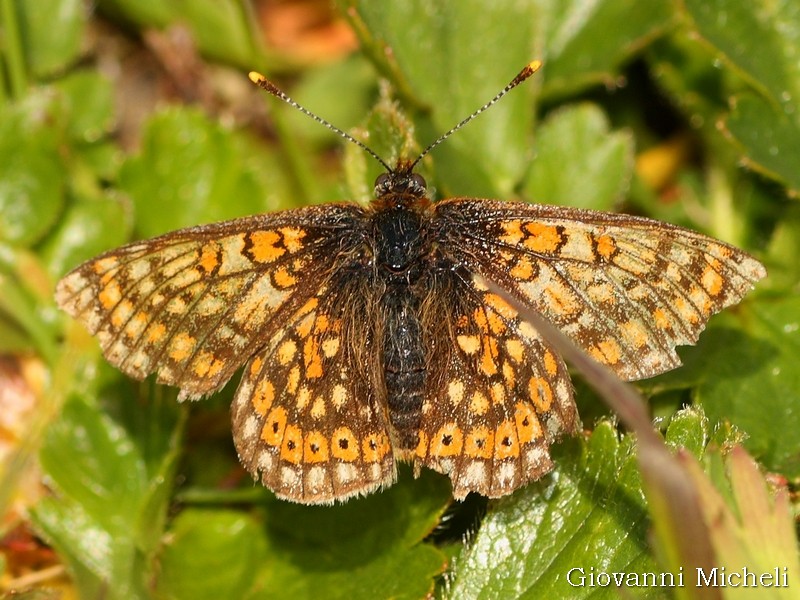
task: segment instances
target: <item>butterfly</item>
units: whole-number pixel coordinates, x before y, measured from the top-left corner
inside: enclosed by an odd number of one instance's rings
[[[456,500],[472,492],[500,498],[552,470],[549,448],[560,436],[577,432],[581,426],[566,365],[557,352],[506,300],[507,293],[560,328],[583,350],[627,381],[647,378],[680,365],[675,346],[694,343],[711,315],[740,300],[767,271],[745,252],[693,231],[640,217],[555,206],[461,197],[431,203],[424,179],[412,169],[431,148],[527,78],[538,68],[538,61],[527,66],[496,97],[435,142],[415,160],[389,166],[367,148],[387,169],[375,182],[375,198],[370,204],[332,203],[183,229],[107,252],[77,267],[57,284],[56,303],[97,337],[107,360],[133,379],[155,374],[157,382],[179,387],[181,399],[197,399],[219,390],[243,366],[232,408],[232,430],[239,458],[248,471],[281,498],[306,504],[323,504],[369,493],[395,482],[398,461],[412,462],[416,473],[424,466],[449,476]],[[298,106],[261,75],[250,77],[270,93]],[[494,293],[488,281],[506,292]]]

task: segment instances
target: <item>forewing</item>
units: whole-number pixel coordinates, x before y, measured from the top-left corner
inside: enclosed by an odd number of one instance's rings
[[[381,395],[378,356],[374,348],[375,288],[364,285],[364,273],[354,273],[331,281],[327,287],[292,314],[273,335],[266,347],[249,362],[234,400],[232,413],[234,439],[241,461],[251,473],[282,498],[306,504],[328,503],[371,491],[394,482],[396,474],[387,426],[386,401]]]
[[[452,479],[454,498],[462,499],[471,491],[490,497],[500,497],[544,475],[552,468],[549,445],[563,434],[576,432],[580,426],[567,367],[558,355],[533,327],[520,319],[516,311],[501,297],[488,291],[481,278],[460,270],[443,275],[423,310],[423,322],[433,341],[420,429],[420,439],[414,459],[416,463],[446,474]]]
[[[681,365],[674,346],[695,343],[711,315],[740,300],[766,272],[762,264],[740,250],[699,233],[644,218],[561,207],[512,202],[456,198],[438,204],[434,218],[441,244],[451,252],[453,260],[497,283],[565,332],[571,339],[598,361],[611,367],[622,379],[635,380],[652,376]]]
[[[215,391],[270,338],[280,320],[300,307],[326,283],[361,216],[361,209],[351,205],[327,205],[252,217],[177,231],[154,239],[131,244],[88,261],[65,276],[56,286],[57,305],[84,324],[99,340],[106,359],[127,374],[139,380],[154,372],[159,382],[181,387],[181,398],[195,398]]]

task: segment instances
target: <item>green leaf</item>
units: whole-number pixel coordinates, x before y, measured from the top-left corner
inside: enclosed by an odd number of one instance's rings
[[[796,367],[800,344],[800,299],[791,297],[770,299],[762,298],[742,305],[739,309],[716,316],[695,347],[682,348],[679,353],[686,366],[652,380],[650,384],[658,388],[692,387],[694,396],[712,422],[730,422],[747,435],[743,445],[770,469],[795,477],[800,473],[800,416],[796,408],[800,402],[800,374]],[[780,428],[780,435],[775,435],[776,426]]]
[[[54,87],[62,93],[62,100],[65,112],[69,115],[67,130],[70,137],[79,142],[90,143],[95,142],[104,137],[111,131],[114,125],[113,86],[109,80],[96,72],[84,70],[72,73],[55,83]]]
[[[749,435],[744,444],[769,469],[784,473],[790,477],[800,477],[800,414],[796,409],[800,402],[800,372],[797,368],[797,358],[800,354],[800,298],[788,297],[771,301],[765,300],[749,304],[747,337],[743,343],[730,343],[720,350],[716,357],[721,364],[720,371],[704,380],[696,390],[696,398],[703,406],[710,419],[720,421],[726,419]],[[780,435],[775,435],[776,427],[780,427]]]
[[[782,220],[777,226],[770,243],[767,262],[770,266],[770,276],[768,280],[775,289],[782,289],[797,294],[800,290],[800,206],[792,205],[784,214]]]
[[[674,414],[670,420],[665,437],[665,442],[672,448],[683,448],[689,450],[695,457],[700,458],[703,454],[709,436],[708,427],[708,420],[701,410],[693,409],[683,409]]]
[[[798,544],[788,492],[784,483],[771,491],[752,458],[738,445],[726,458],[727,478],[711,484],[694,460],[685,460],[685,464],[696,483],[718,561],[718,566],[727,572],[732,587],[724,593],[726,598],[745,597],[741,588],[761,588],[746,590],[746,597],[793,599],[797,594],[790,589],[792,574],[800,571],[797,552]],[[756,576],[752,579],[743,575],[745,568]],[[709,572],[702,575],[707,579],[713,575]],[[760,580],[761,574],[767,574],[768,579]],[[751,581],[759,582],[755,587]]]
[[[610,133],[608,120],[598,107],[588,104],[566,107],[552,114],[538,129],[536,144],[537,159],[532,163],[526,188],[526,195],[534,202],[603,210],[609,210],[620,201],[629,186],[633,170],[633,141],[629,133],[621,132]]]
[[[127,161],[120,171],[120,189],[129,195],[135,208],[137,233],[142,237],[149,237],[179,228],[291,207],[292,202],[281,166],[276,158],[241,132],[232,132],[210,121],[200,111],[171,109],[154,116],[146,127],[140,155]]]
[[[595,2],[580,0],[539,0],[532,3],[539,7],[537,29],[545,38],[545,84],[542,93],[548,97],[577,92],[589,85],[612,84],[617,80],[620,65],[673,26],[676,21],[672,0],[653,0],[646,2],[626,0],[599,0]]]
[[[21,0],[10,0],[17,4],[22,22],[22,33],[28,64],[36,77],[46,77],[64,69],[78,59],[85,33],[87,5],[81,0],[38,0],[34,3]]]
[[[268,540],[268,556],[265,560],[265,591],[259,598],[334,599],[403,598],[413,599],[425,597],[433,588],[433,578],[444,570],[445,556],[433,546],[421,542],[432,530],[441,517],[450,497],[450,487],[446,478],[426,471],[419,480],[413,480],[408,468],[399,471],[399,482],[384,492],[329,507],[309,507],[277,501],[269,502],[265,515]]]
[[[11,353],[16,350],[24,354],[33,351],[48,362],[52,363],[58,355],[57,335],[49,295],[48,278],[36,256],[27,251],[0,244],[0,351]]]
[[[574,587],[565,579],[572,568],[576,584],[581,574],[588,576],[591,568],[610,572],[615,571],[639,572],[657,570],[647,551],[647,515],[631,436],[619,439],[613,426],[606,421],[598,425],[587,440],[567,440],[552,450],[557,467],[547,478],[492,504],[469,548],[463,552],[452,575],[449,597],[461,599],[474,598],[572,598],[597,597],[597,591],[585,585]]]
[[[743,3],[736,0],[684,0],[683,5],[696,30],[717,55],[758,88],[776,105],[795,104],[800,96],[800,67],[796,55],[796,37],[800,29],[800,5],[791,0],[759,0]]]
[[[797,102],[800,97],[800,64],[797,59],[797,37],[800,32],[800,4],[786,0],[775,2],[764,0],[744,3],[733,0],[685,0],[686,13],[692,20],[697,33],[720,59],[753,86],[762,96],[743,95],[734,99],[731,116],[725,122],[726,129],[751,167],[783,182],[796,192],[800,191],[800,180],[796,168],[800,155],[800,116],[797,110]]]
[[[58,125],[54,125],[62,122],[63,116],[59,106],[46,91],[28,96],[20,104],[4,106],[5,113],[0,122],[0,241],[11,242],[24,246],[29,246],[40,240],[50,229],[57,219],[64,200],[64,181],[67,173],[60,154],[59,142],[61,138]]]
[[[74,198],[52,233],[41,247],[41,255],[50,273],[62,275],[82,262],[100,253],[117,246],[121,245],[129,239],[131,226],[130,214],[116,196],[111,194],[104,194],[98,198],[90,197]]]
[[[126,429],[96,407],[72,398],[65,406],[59,419],[49,429],[40,455],[41,463],[55,490],[55,496],[38,504],[33,515],[36,524],[67,561],[82,597],[93,597],[102,592],[110,598],[145,598],[155,550],[160,539],[168,497],[163,491],[170,488],[177,452],[177,412],[172,408],[166,418],[148,407],[143,410],[142,426],[136,431]],[[160,454],[149,458],[143,447],[153,444],[152,438],[160,441]]]
[[[346,2],[354,7],[371,37],[365,41],[369,53],[386,58],[385,47],[391,48],[393,82],[397,87],[405,108],[421,108],[427,112],[418,122],[421,132],[416,136],[423,147],[467,116],[501,90],[523,67],[536,57],[533,30],[535,12],[533,4],[510,0],[488,3],[477,0],[447,3],[432,3],[421,0],[394,3]],[[533,115],[532,94],[536,83],[528,82],[435,150],[437,175],[445,187],[447,195],[508,196],[520,178],[526,165],[530,142],[528,134]]]
[[[749,167],[783,183],[796,193],[800,193],[800,177],[797,167],[800,162],[800,121],[796,115],[779,111],[774,105],[755,95],[742,95],[737,97],[733,103],[731,114],[725,122],[726,129],[736,142]],[[792,112],[797,107],[792,104]]]
[[[169,25],[181,24],[188,27],[196,44],[205,55],[237,65],[242,68],[251,68],[261,62],[262,50],[260,41],[256,36],[257,29],[251,25],[248,19],[251,15],[241,3],[234,0],[195,0],[188,2],[177,0],[101,0],[97,3],[103,11],[132,22],[144,28],[152,27],[163,28]]]
[[[158,598],[197,600],[217,600],[223,598],[251,598],[255,587],[259,584],[259,578],[253,576],[264,565],[266,548],[264,535],[253,518],[243,513],[223,510],[187,509],[180,514],[171,525],[160,558],[160,572],[156,588]]]

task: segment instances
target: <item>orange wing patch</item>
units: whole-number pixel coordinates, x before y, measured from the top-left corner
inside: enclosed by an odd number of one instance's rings
[[[371,372],[353,359],[351,344],[344,341],[343,320],[347,320],[360,331],[347,330],[362,342],[370,333],[363,315],[357,322],[350,317],[353,310],[351,298],[343,294],[339,304],[324,287],[318,295],[302,304],[283,324],[263,350],[252,359],[234,399],[233,412],[234,440],[241,460],[249,471],[280,497],[307,504],[323,504],[369,492],[394,480],[395,470],[388,429]],[[338,292],[347,287],[347,282],[331,282],[330,288]],[[264,417],[267,400],[272,408]]]
[[[441,328],[453,336],[452,344],[435,344],[436,348],[450,349],[447,357],[434,355],[428,362],[435,368],[429,375],[430,388],[426,393],[435,409],[423,413],[415,462],[446,474],[452,479],[454,496],[459,500],[472,491],[491,497],[502,496],[546,473],[551,467],[548,446],[563,434],[577,431],[579,423],[566,367],[530,325],[521,322],[516,312],[504,299],[490,292],[479,278],[461,284],[470,288],[460,290],[455,308],[431,302],[429,306],[431,314],[423,317],[423,323],[430,322],[426,330],[437,330],[435,324],[442,319],[440,310],[446,310],[448,323]]]

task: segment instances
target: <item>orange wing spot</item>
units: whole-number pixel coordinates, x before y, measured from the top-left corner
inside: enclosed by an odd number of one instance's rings
[[[598,304],[602,304],[606,303],[612,305],[612,306],[616,304],[618,300],[614,288],[610,285],[606,283],[600,283],[588,286],[586,292],[591,301]]]
[[[506,340],[505,344],[507,353],[513,361],[519,364],[523,361],[524,357],[524,345],[517,339],[511,338]]]
[[[125,328],[126,335],[130,338],[139,337],[147,325],[148,319],[148,314],[140,311],[129,321]]]
[[[491,294],[485,294],[483,298],[484,303],[493,309],[500,316],[507,320],[514,319],[517,315],[517,311],[515,310],[499,295],[490,293]]]
[[[198,263],[203,270],[207,273],[211,273],[219,264],[219,260],[218,256],[219,250],[219,245],[213,241],[203,246],[201,253],[200,259]]]
[[[385,434],[369,434],[362,440],[362,451],[365,462],[378,462],[383,459],[383,458],[389,450],[389,444],[388,439]]]
[[[292,340],[285,340],[279,347],[277,353],[278,362],[284,366],[288,365],[294,357],[297,351],[297,344]]]
[[[519,280],[526,281],[531,279],[534,274],[534,269],[532,261],[526,255],[517,260],[515,264],[510,271],[511,276]]]
[[[552,404],[552,389],[549,383],[545,378],[539,377],[532,377],[529,381],[529,397],[533,402],[539,412],[545,412],[549,411]]]
[[[166,309],[169,312],[173,314],[182,315],[186,312],[187,304],[185,300],[178,296],[174,296],[176,297],[171,298],[167,304]]]
[[[317,397],[314,402],[310,411],[311,416],[316,419],[320,419],[325,417],[327,411],[325,402],[322,397]]]
[[[261,357],[257,357],[252,360],[249,371],[251,376],[255,376],[260,370],[263,364],[263,360]]]
[[[511,389],[514,387],[516,375],[516,371],[512,365],[509,362],[505,361],[502,367],[502,371],[504,379],[508,388]]]
[[[464,452],[468,458],[473,458],[488,459],[492,458],[494,449],[493,444],[494,437],[493,432],[484,426],[478,426],[469,431],[466,437]]]
[[[498,405],[502,405],[505,401],[505,386],[499,382],[493,383],[490,389],[490,393],[493,404]]]
[[[694,309],[684,297],[677,297],[674,301],[674,306],[683,319],[694,325],[698,323],[699,317]]]
[[[454,456],[460,455],[463,448],[463,433],[456,423],[452,422],[444,425],[434,435],[431,440],[430,449],[430,454],[437,457]]]
[[[489,333],[489,326],[487,317],[486,312],[483,308],[476,308],[473,314],[473,321],[478,327],[482,333],[487,334]]]
[[[468,336],[466,335],[459,335],[456,339],[457,343],[464,353],[469,355],[477,353],[480,348],[480,341],[478,337],[473,335]]]
[[[103,307],[107,310],[111,310],[121,299],[122,295],[120,287],[116,280],[113,280],[108,283],[98,295],[98,298]]]
[[[715,244],[709,244],[708,252],[714,254],[720,254],[725,259],[730,259],[733,254],[732,250],[726,246],[722,246]]]
[[[285,248],[277,246],[282,237],[275,231],[255,231],[250,233],[251,246],[251,252],[254,260],[258,262],[265,263],[273,262],[282,256],[286,252]]]
[[[512,421],[504,421],[498,425],[495,431],[494,440],[494,460],[500,460],[512,457],[519,457],[519,445],[515,425]]]
[[[462,402],[464,394],[464,385],[462,381],[458,380],[454,380],[449,383],[448,388],[448,396],[451,402],[454,406],[458,406]]]
[[[359,447],[358,442],[351,429],[344,427],[339,427],[333,434],[331,440],[331,453],[334,457],[347,462],[353,462],[359,458]]]
[[[332,332],[336,334],[340,334],[341,333],[342,325],[342,319],[338,318],[332,320],[329,328]]]
[[[595,239],[597,253],[605,260],[609,260],[617,250],[617,245],[613,238],[607,235],[601,235]]]
[[[318,298],[315,297],[308,300],[297,312],[295,316],[296,319],[300,317],[309,313],[317,308],[319,302]]]
[[[689,291],[689,298],[692,304],[694,304],[704,316],[708,316],[713,311],[713,305],[708,293],[702,288],[696,285],[692,285]]]
[[[671,329],[672,327],[671,323],[665,311],[660,308],[656,308],[653,312],[653,317],[655,321],[656,326],[662,329]]]
[[[548,375],[555,376],[558,370],[558,367],[556,359],[553,353],[549,350],[545,350],[543,357],[543,361],[545,369]]]
[[[105,274],[104,273],[116,268],[119,264],[118,258],[113,256],[102,258],[95,261],[93,265],[93,269],[97,275]]]
[[[325,462],[329,460],[329,450],[327,438],[320,431],[311,431],[304,437],[303,452],[303,460],[307,463],[314,463]]]
[[[311,399],[311,391],[306,385],[301,386],[297,395],[296,404],[297,408],[300,410],[304,409]]]
[[[427,434],[423,431],[419,431],[418,436],[418,444],[415,450],[415,455],[420,458],[425,458],[428,454],[428,438]]]
[[[314,314],[309,314],[304,317],[296,327],[296,331],[301,338],[305,338],[309,336],[312,330],[314,322]]]
[[[326,339],[322,344],[322,351],[325,357],[330,358],[334,357],[338,352],[340,344],[339,338]]]
[[[559,283],[551,282],[550,286],[544,288],[544,293],[547,298],[549,307],[558,315],[567,316],[574,315],[578,310],[578,305],[575,298],[566,286]]]
[[[499,237],[500,240],[511,245],[517,245],[525,236],[521,229],[522,222],[518,220],[513,220],[502,223],[504,234]]]
[[[621,350],[617,342],[612,337],[599,343],[593,348],[588,353],[599,362],[603,364],[611,365],[616,364],[620,361],[622,354]]]
[[[121,327],[125,322],[129,320],[134,309],[133,303],[128,299],[122,299],[114,310],[111,316],[111,322],[116,327]]]
[[[498,355],[497,342],[496,338],[487,336],[484,339],[483,349],[481,361],[481,370],[488,376],[494,375],[498,372],[498,368],[495,359]]]
[[[490,330],[493,334],[497,335],[501,335],[505,332],[507,328],[505,323],[497,313],[491,312],[488,316],[488,322]]]
[[[104,288],[117,274],[117,270],[112,270],[103,274],[100,279],[100,283]]]
[[[723,289],[724,281],[723,277],[718,272],[719,262],[715,258],[711,264],[707,265],[701,277],[701,284],[706,291],[712,296],[718,296]]]
[[[166,326],[162,323],[156,323],[151,325],[149,329],[146,337],[146,341],[151,344],[158,342],[163,339],[166,332]]]
[[[489,407],[489,402],[485,394],[483,394],[480,390],[476,390],[472,395],[469,407],[470,413],[478,415],[482,415],[486,413]]]
[[[297,282],[297,278],[290,273],[286,267],[279,267],[273,275],[273,279],[277,287],[284,289],[294,286]]]
[[[262,430],[261,437],[266,444],[274,447],[280,444],[284,436],[284,432],[287,422],[287,413],[285,409],[281,407],[275,407],[269,413],[267,417],[266,422]]]
[[[641,348],[647,345],[648,341],[647,331],[639,322],[630,320],[620,324],[620,328],[625,339],[637,348]]]
[[[224,368],[224,362],[216,358],[211,352],[203,351],[193,361],[194,364],[193,369],[195,374],[200,377],[214,377]]]
[[[534,410],[526,403],[519,402],[515,406],[515,421],[518,437],[520,444],[525,444],[542,437],[542,429],[541,424]]]
[[[548,253],[556,253],[563,242],[563,237],[559,232],[556,226],[543,224],[538,222],[530,222],[525,224],[524,228],[529,234],[524,241],[525,247],[535,252]]]
[[[271,407],[274,400],[274,394],[275,390],[273,384],[267,380],[261,380],[252,397],[252,404],[257,413],[263,417]]]
[[[319,350],[319,342],[317,338],[311,335],[304,343],[304,354],[305,374],[307,378],[318,378],[322,376],[323,372],[322,365],[322,361]]]
[[[462,314],[457,317],[456,322],[456,328],[460,330],[464,330],[469,326],[470,322],[467,316]]]
[[[303,434],[299,427],[290,424],[286,426],[281,447],[280,455],[282,459],[293,464],[298,464],[303,461]]]
[[[303,248],[303,244],[301,241],[306,235],[306,231],[298,228],[288,227],[279,228],[280,233],[283,235],[283,243],[290,253],[295,253]]]
[[[331,399],[333,404],[336,409],[341,409],[344,404],[348,398],[348,393],[345,387],[340,384],[334,386],[332,391],[332,395]]]
[[[290,395],[294,395],[296,392],[299,384],[300,378],[300,369],[298,365],[296,365],[291,368],[287,377],[287,381],[286,390]]]
[[[319,314],[314,322],[314,329],[316,332],[323,333],[327,331],[330,325],[330,322],[328,316],[324,314]]]
[[[197,340],[193,337],[183,332],[174,337],[170,345],[169,356],[177,362],[181,362],[187,359],[191,355]]]

